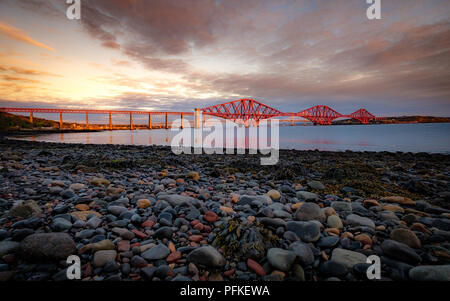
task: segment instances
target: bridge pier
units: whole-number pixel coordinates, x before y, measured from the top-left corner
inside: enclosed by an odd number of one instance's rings
[[[169,129],[168,118],[168,113],[165,113],[165,129]]]
[[[149,112],[148,117],[148,128],[151,129],[152,129],[152,122],[151,115]]]
[[[135,129],[133,127],[133,120],[132,113],[130,113],[130,130],[131,130]]]
[[[183,129],[184,128],[183,123],[183,113],[181,113],[181,123],[180,128]]]
[[[33,113],[34,112],[30,111],[30,115],[29,119],[31,124],[33,125]]]
[[[87,111],[86,114],[86,129],[89,129],[89,119]]]
[[[194,119],[194,127],[198,129],[199,127],[200,129],[200,113],[198,108],[195,108]]]
[[[63,121],[62,112],[60,112],[60,116],[59,127],[61,130],[63,127]]]
[[[112,130],[112,115],[110,111],[109,114],[109,130]]]

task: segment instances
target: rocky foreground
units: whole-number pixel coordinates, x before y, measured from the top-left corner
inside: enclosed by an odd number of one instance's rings
[[[450,228],[449,155],[300,151],[281,151],[279,164],[275,166],[260,166],[258,155],[173,155],[168,147],[51,144],[0,139],[0,280],[66,280],[67,256],[78,255],[81,260],[81,279],[86,280],[256,280],[366,280],[367,256],[378,255],[381,259],[382,280],[450,280]]]

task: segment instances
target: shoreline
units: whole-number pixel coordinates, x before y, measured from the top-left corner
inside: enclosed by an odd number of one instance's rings
[[[260,166],[259,155],[174,155],[168,146],[72,144],[11,140],[1,136],[0,141],[0,266],[0,280],[63,280],[65,276],[65,257],[75,254],[81,258],[82,280],[292,280],[296,281],[335,280],[355,281],[364,279],[367,255],[380,255],[382,280],[424,280],[419,267],[424,266],[440,279],[448,280],[450,228],[450,155],[421,153],[304,151],[296,150],[280,150],[279,164],[272,166]],[[60,248],[47,248],[49,239]],[[229,229],[241,229],[239,233]]]

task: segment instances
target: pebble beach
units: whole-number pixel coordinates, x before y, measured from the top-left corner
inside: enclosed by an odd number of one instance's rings
[[[67,280],[67,256],[78,255],[81,261],[81,281],[136,281],[159,280],[174,281],[251,280],[274,281],[367,281],[368,257],[377,254],[381,263],[381,280],[425,280],[450,281],[450,155],[421,153],[359,152],[334,152],[281,150],[278,165],[260,166],[260,155],[174,155],[169,147],[145,146],[67,144],[21,141],[0,137],[0,280]]]

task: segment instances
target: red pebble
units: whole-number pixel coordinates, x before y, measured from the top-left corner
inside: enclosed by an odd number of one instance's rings
[[[182,255],[181,252],[177,251],[176,252],[169,254],[169,255],[166,259],[167,262],[169,263],[173,263],[180,259],[181,259]]]
[[[235,273],[235,269],[230,269],[232,270],[225,271],[223,274],[223,275],[228,277],[234,274]]]
[[[209,211],[205,213],[203,217],[204,217],[205,220],[211,223],[212,223],[216,222],[219,218],[217,214],[211,211]]]
[[[130,250],[130,241],[126,240],[122,240],[117,243],[117,247],[119,252],[125,252]]]
[[[202,231],[204,229],[204,225],[201,223],[199,223],[195,225],[194,228],[196,230]]]
[[[146,227],[151,227],[149,228],[153,227],[154,223],[155,225],[155,222],[151,220],[146,220],[148,221],[143,222],[141,226],[145,228]]]
[[[201,222],[198,220],[193,220],[192,222],[191,220],[191,224],[190,222],[191,226],[194,226],[198,224],[199,223]]]
[[[130,231],[133,232],[138,238],[142,239],[147,238],[147,235],[144,233],[136,229],[134,229]]]
[[[130,245],[131,250],[133,247],[140,247],[140,243],[138,242],[136,243],[134,243]]]
[[[266,273],[261,265],[255,261],[251,259],[248,259],[247,262],[248,267],[254,271],[257,275],[262,276],[266,275]]]
[[[191,235],[189,238],[190,241],[195,242],[200,242],[203,238],[203,236],[201,235]]]

